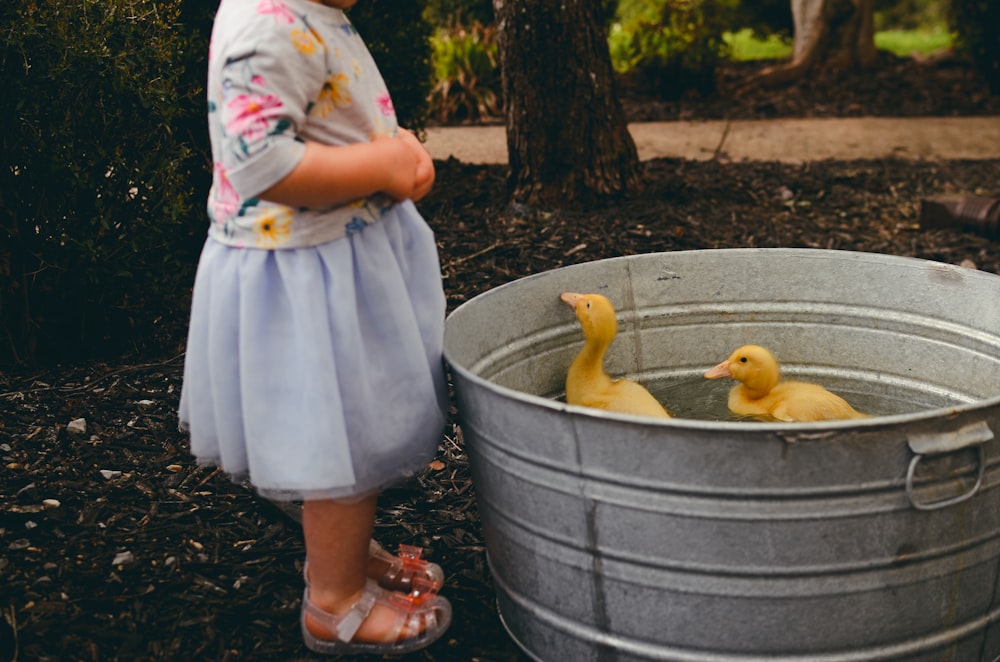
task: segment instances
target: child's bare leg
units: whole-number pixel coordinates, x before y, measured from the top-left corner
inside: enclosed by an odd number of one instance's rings
[[[322,610],[339,615],[345,613],[361,598],[366,581],[369,558],[369,543],[374,528],[377,494],[353,503],[328,500],[306,500],[303,505],[303,528],[307,555],[311,602]],[[377,604],[355,635],[355,640],[376,642],[382,640],[397,620],[397,614]],[[327,639],[333,638],[333,634],[307,616],[307,627],[315,636]]]

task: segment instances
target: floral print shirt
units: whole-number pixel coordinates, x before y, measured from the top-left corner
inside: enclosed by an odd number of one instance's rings
[[[343,237],[379,219],[395,202],[387,196],[378,195],[330,208],[294,208],[262,200],[257,196],[289,174],[303,157],[306,140],[338,145],[369,141],[380,135],[396,135],[397,125],[392,103],[383,80],[366,46],[342,10],[306,0],[222,0],[216,15],[209,52],[208,94],[209,127],[214,165],[213,182],[208,201],[209,236],[224,244],[245,248],[280,249],[315,245]]]

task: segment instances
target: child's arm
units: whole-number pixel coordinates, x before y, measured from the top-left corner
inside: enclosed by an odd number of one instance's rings
[[[295,207],[325,207],[350,202],[377,192],[383,192],[398,200],[409,199],[418,200],[429,191],[434,179],[433,162],[418,140],[408,131],[400,129],[400,137],[381,136],[369,143],[334,146],[307,141],[304,156],[292,171],[280,181],[259,195],[263,199]]]

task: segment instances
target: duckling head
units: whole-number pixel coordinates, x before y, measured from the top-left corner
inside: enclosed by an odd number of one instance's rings
[[[780,367],[775,357],[765,348],[755,345],[744,345],[736,350],[724,361],[707,371],[704,376],[710,379],[725,377],[732,378],[743,384],[753,397],[761,397],[769,392],[778,382],[780,378]]]
[[[570,292],[565,292],[560,295],[560,299],[574,309],[586,338],[610,342],[617,333],[617,322],[613,305],[607,298],[599,294],[582,294]]]

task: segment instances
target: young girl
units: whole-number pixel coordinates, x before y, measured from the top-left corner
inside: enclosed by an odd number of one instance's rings
[[[308,562],[301,618],[304,641],[311,650],[324,653],[404,653],[424,647],[440,636],[451,622],[451,604],[435,594],[442,578],[440,568],[412,554],[395,558],[372,541],[378,490],[423,468],[434,456],[442,433],[448,397],[443,373],[442,346],[445,303],[434,236],[414,205],[434,184],[433,162],[416,137],[397,125],[388,91],[366,47],[344,13],[355,0],[222,0],[216,16],[209,56],[208,97],[214,176],[208,207],[210,226],[195,280],[180,411],[180,426],[190,431],[192,452],[202,464],[216,464],[237,479],[247,478],[268,499],[303,500],[303,528]]]

